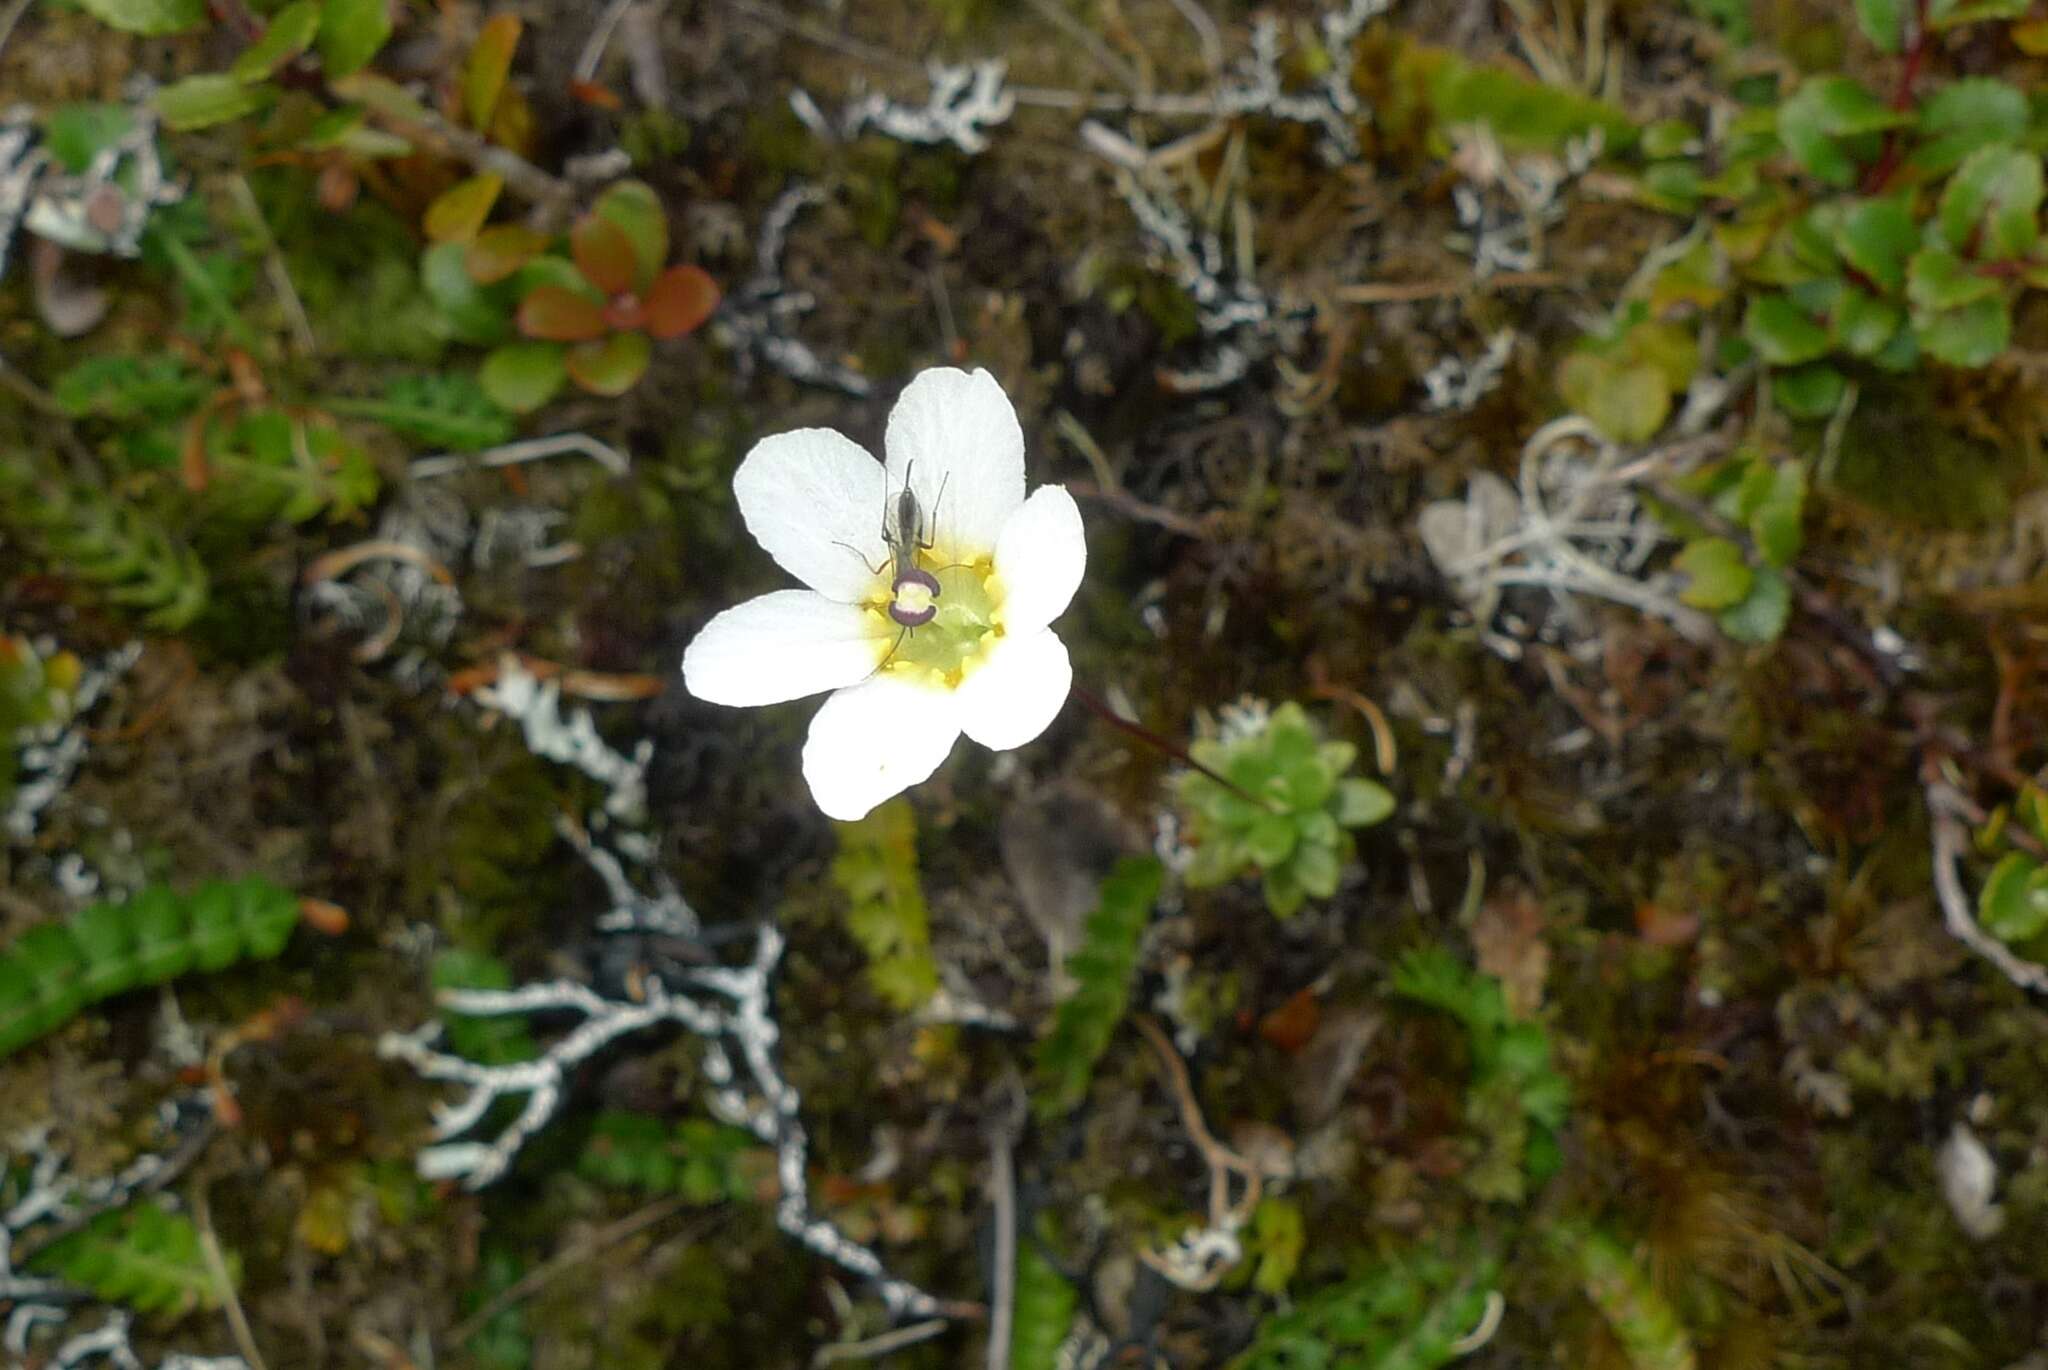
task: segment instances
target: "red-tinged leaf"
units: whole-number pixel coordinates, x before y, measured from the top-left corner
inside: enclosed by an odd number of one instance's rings
[[[678,265],[659,276],[645,298],[644,309],[647,330],[655,338],[666,339],[681,336],[697,329],[714,313],[722,297],[719,287],[709,274],[694,265]]]
[[[609,187],[598,199],[591,210],[595,216],[608,220],[623,230],[631,241],[636,259],[636,285],[643,290],[648,288],[667,261],[669,238],[666,212],[653,189],[641,181],[624,181]]]
[[[623,107],[623,102],[618,94],[607,87],[596,82],[578,79],[569,82],[569,92],[573,98],[586,105],[615,112]]]
[[[509,74],[514,51],[522,33],[522,21],[517,15],[500,13],[486,22],[468,56],[462,79],[464,109],[470,125],[478,129],[487,129]]]
[[[1321,1020],[1321,1007],[1312,988],[1303,988],[1259,1020],[1259,1033],[1269,1043],[1291,1055],[1301,1050],[1314,1035]]]
[[[583,390],[608,397],[621,395],[637,384],[649,364],[651,346],[645,334],[637,333],[616,333],[599,341],[581,343],[569,350],[567,360],[568,373]]]
[[[636,264],[633,244],[624,231],[611,221],[593,214],[578,221],[571,232],[571,252],[578,269],[591,284],[608,297],[625,293],[635,286]]]
[[[519,307],[518,323],[521,333],[530,338],[561,342],[579,342],[602,337],[607,331],[602,304],[588,297],[558,286],[542,285],[526,296]]]
[[[434,242],[467,242],[478,234],[502,190],[502,177],[487,173],[468,178],[437,197],[426,209],[423,224],[427,237]]]
[[[472,280],[481,285],[489,285],[507,279],[543,252],[550,241],[547,236],[525,226],[503,225],[485,229],[470,242],[465,254],[465,269]]]

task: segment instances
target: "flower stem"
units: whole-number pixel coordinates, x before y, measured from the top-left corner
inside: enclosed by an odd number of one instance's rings
[[[1106,701],[1078,683],[1073,683],[1070,690],[1072,696],[1105,722],[1205,776],[1224,788],[1258,807],[1271,810],[1273,805],[1248,791],[1194,758],[1176,742],[1116,713]]]

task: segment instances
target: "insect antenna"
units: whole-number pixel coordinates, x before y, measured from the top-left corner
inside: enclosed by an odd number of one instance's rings
[[[849,543],[835,539],[833,544],[842,547],[856,555],[871,574],[880,575],[881,567],[869,561],[861,550]]]

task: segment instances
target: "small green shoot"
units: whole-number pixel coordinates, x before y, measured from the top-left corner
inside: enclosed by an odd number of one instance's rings
[[[1350,830],[1383,822],[1394,810],[1394,797],[1378,783],[1349,775],[1357,750],[1348,742],[1326,740],[1301,706],[1289,701],[1253,727],[1230,737],[1197,740],[1189,755],[1228,781],[1233,789],[1196,770],[1179,778],[1177,798],[1195,856],[1185,878],[1192,888],[1215,886],[1256,873],[1262,877],[1265,901],[1276,917],[1292,917],[1310,897],[1326,898],[1335,893],[1343,870],[1355,850]]]

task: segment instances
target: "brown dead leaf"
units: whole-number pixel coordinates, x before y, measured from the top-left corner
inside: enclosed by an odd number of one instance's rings
[[[1519,1017],[1529,1017],[1541,1006],[1551,952],[1543,939],[1543,919],[1540,905],[1526,889],[1508,889],[1485,903],[1470,930],[1479,969],[1500,979],[1510,1012]]]

